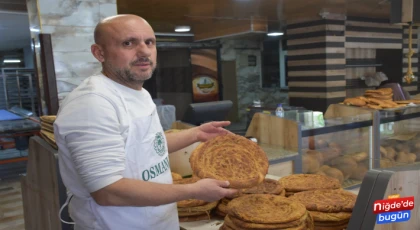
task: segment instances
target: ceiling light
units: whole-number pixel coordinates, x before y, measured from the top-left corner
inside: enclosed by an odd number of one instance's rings
[[[30,31],[33,32],[40,32],[40,30],[39,29],[31,28],[30,27]]]
[[[280,36],[284,34],[283,32],[271,32],[266,35],[270,36]]]
[[[189,32],[191,28],[189,27],[191,26],[176,26],[175,28],[175,32]]]
[[[18,59],[6,59],[2,62],[7,63],[19,63],[22,62]]]

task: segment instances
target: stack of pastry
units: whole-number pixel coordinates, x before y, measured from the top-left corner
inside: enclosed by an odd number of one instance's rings
[[[385,101],[389,101],[392,100],[393,96],[393,92],[392,88],[379,88],[381,89],[370,90],[366,90],[364,95],[365,97],[370,99],[372,98]]]
[[[58,149],[55,139],[54,133],[54,129],[53,125],[56,119],[56,116],[52,115],[48,115],[50,116],[42,116],[40,117],[41,123],[41,133],[40,131],[41,136],[47,143],[53,147],[53,148]]]
[[[299,192],[306,191],[322,189],[341,189],[341,184],[338,179],[318,174],[294,174],[281,178],[279,181],[286,191],[286,198],[294,194]]]
[[[189,199],[177,202],[178,214],[180,222],[189,222],[201,220],[208,220],[211,218],[210,213],[217,205],[219,201],[210,203],[202,200],[193,199]],[[200,179],[193,177],[174,181],[174,184],[189,184],[197,182]]]
[[[314,229],[313,220],[311,216],[302,203],[290,200],[285,197],[265,194],[254,194],[252,195],[242,196],[231,201],[228,207],[228,214],[224,220],[224,224],[219,228],[222,230],[265,229],[302,229],[310,230]]]
[[[249,189],[246,189],[240,190],[236,197],[245,196],[255,194],[268,194],[272,195],[285,196],[285,190],[277,180],[266,178],[262,183],[256,186]],[[215,213],[220,216],[225,217],[227,214],[227,209],[229,202],[233,199],[223,198],[216,208]]]
[[[297,193],[287,199],[294,201],[299,202],[305,205],[307,210],[309,211],[314,220],[315,230],[339,230],[346,229],[349,221],[350,220],[357,196],[350,192],[343,190],[315,190],[311,191],[308,191]]]
[[[364,96],[355,97],[351,98],[346,98],[342,104],[357,106],[365,108],[377,109],[381,109],[398,108],[407,106],[404,104],[399,104],[397,103],[392,100],[393,94],[393,92],[391,88],[380,88],[382,89],[370,90],[366,90]]]

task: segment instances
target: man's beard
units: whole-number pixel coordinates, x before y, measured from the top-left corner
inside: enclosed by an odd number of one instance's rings
[[[131,71],[129,67],[119,69],[111,66],[109,68],[114,74],[119,81],[129,84],[142,84],[147,80],[151,78],[156,68],[156,66],[152,61],[147,58],[142,58],[140,59],[135,61],[129,64],[132,66],[138,63],[139,62],[148,62],[152,68],[150,72],[145,72],[140,74],[134,73]]]

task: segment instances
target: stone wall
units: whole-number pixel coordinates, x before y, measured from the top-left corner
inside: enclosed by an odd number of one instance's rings
[[[40,29],[40,33],[51,34],[55,69],[57,81],[58,93],[60,101],[72,90],[80,84],[87,77],[101,70],[100,64],[93,56],[90,51],[90,47],[94,42],[93,34],[96,24],[105,17],[116,15],[117,11],[116,0],[86,0],[82,1],[78,0],[27,0],[28,12],[31,27]],[[35,48],[35,52],[37,57],[37,66],[39,67],[39,48]],[[38,40],[38,33],[32,33],[32,37]],[[38,68],[40,78],[42,79],[41,69]]]

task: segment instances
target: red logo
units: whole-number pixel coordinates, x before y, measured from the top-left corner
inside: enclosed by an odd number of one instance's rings
[[[406,210],[412,210],[414,207],[414,196],[410,196],[412,197],[396,198],[384,200],[379,200],[374,202],[373,209],[374,214],[376,214],[388,212],[396,212]]]

